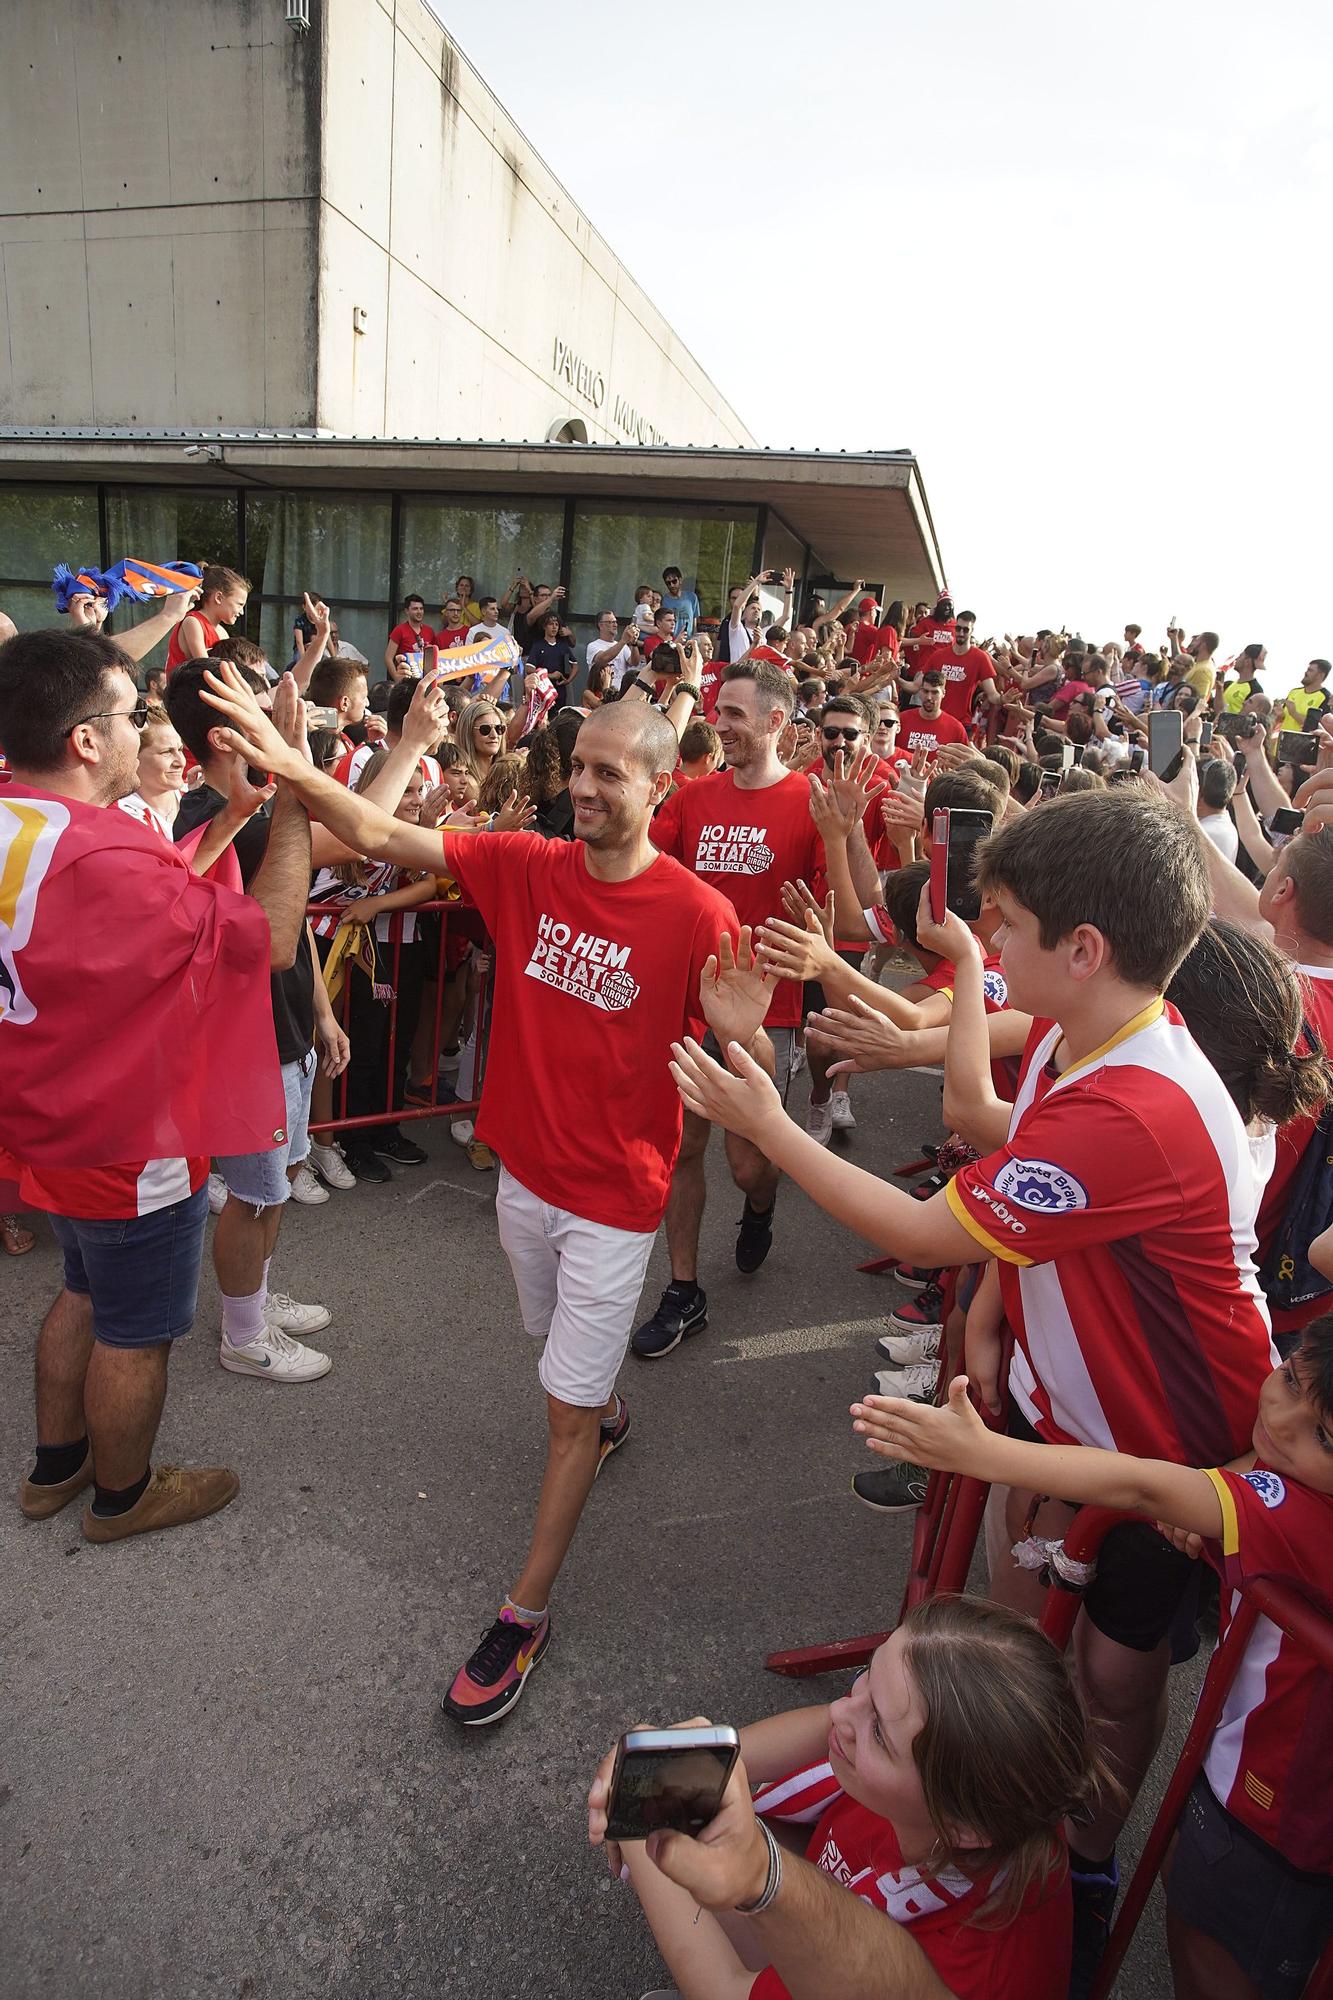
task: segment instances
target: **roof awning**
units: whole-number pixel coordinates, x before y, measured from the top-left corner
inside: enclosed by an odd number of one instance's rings
[[[0,467],[7,478],[169,483],[174,486],[240,484],[279,487],[525,494],[662,503],[756,504],[773,509],[831,576],[844,581],[864,576],[907,598],[934,597],[946,577],[919,469],[912,452],[831,453],[790,450],[409,439],[371,440],[312,432],[78,430],[0,429]]]

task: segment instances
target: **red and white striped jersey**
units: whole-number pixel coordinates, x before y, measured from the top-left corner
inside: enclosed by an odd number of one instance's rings
[[[346,907],[362,900],[387,894],[399,888],[410,878],[396,863],[389,861],[366,861],[364,865],[367,880],[360,886],[343,882],[330,867],[318,870],[308,898],[310,905],[326,905],[328,912],[311,918],[311,928],[317,937],[332,938],[336,933]],[[374,919],[374,936],[382,943],[413,943],[417,936],[417,915],[413,909],[386,912]]]
[[[68,1218],[121,1219],[146,1216],[185,1199],[203,1185],[210,1163],[205,1155],[84,1169],[35,1168],[19,1162],[15,1173],[24,1205]]]
[[[1298,1868],[1306,1871],[1333,1872],[1333,1681],[1268,1618],[1259,1616],[1205,1758],[1204,1772],[1219,1804]],[[1258,1465],[1246,1474],[1209,1469],[1223,1509],[1220,1574],[1233,1593],[1222,1609],[1221,1637],[1239,1602],[1238,1585],[1256,1575],[1289,1582],[1333,1612],[1333,1494],[1315,1492]]]
[[[379,749],[394,747],[386,744],[366,742],[348,749],[339,762],[332,774],[336,782],[343,784],[350,790],[354,790],[367,764]],[[441,766],[433,755],[423,754],[419,760],[427,788],[438,787],[442,777]]]
[[[1172,1006],[1156,999],[1105,1045],[1059,1074],[1052,1068],[1060,1027],[1034,1023],[1004,1149],[960,1171],[944,1192],[957,1219],[1000,1263],[1001,1296],[1016,1341],[1008,1386],[1042,1437],[1204,1467],[1237,1456],[1248,1447],[1260,1390],[1276,1359],[1254,1261],[1259,1186],[1246,1132],[1223,1084]]]
[[[974,1879],[950,1865],[931,1877],[904,1860],[894,1825],[843,1792],[827,1762],[757,1789],[754,1810],[767,1818],[814,1825],[805,1858],[865,1902],[907,1928],[948,1990],[960,2000],[1064,2000],[1070,1972],[1072,1919],[1068,1877],[1063,1874],[1035,1888],[1014,1920],[1000,1929],[973,1922],[996,1885],[994,1874]],[[752,1985],[748,2000],[785,2000],[789,1990],[771,1966]]]

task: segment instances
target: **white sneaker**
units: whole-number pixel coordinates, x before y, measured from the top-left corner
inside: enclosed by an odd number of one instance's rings
[[[933,1361],[938,1362],[941,1349],[942,1328],[905,1335],[885,1334],[876,1341],[880,1352],[898,1367]]]
[[[474,1139],[475,1131],[472,1119],[466,1118],[450,1122],[450,1135],[453,1141],[463,1147],[468,1147]]]
[[[807,1067],[807,1053],[803,1042],[794,1041],[790,1070],[790,1075],[794,1077],[800,1074]]]
[[[321,1205],[330,1199],[329,1192],[314,1175],[308,1164],[303,1161],[291,1185],[291,1198],[302,1205]]]
[[[211,1171],[207,1179],[209,1212],[215,1216],[221,1213],[226,1204],[227,1190],[223,1176]]]
[[[827,1146],[830,1142],[834,1121],[831,1101],[820,1104],[811,1101],[807,1109],[805,1128],[808,1135],[814,1138],[821,1146]]]
[[[937,1360],[877,1372],[876,1378],[879,1394],[904,1398],[916,1396],[933,1396],[937,1388],[940,1370]]]
[[[271,1324],[266,1324],[264,1331],[256,1340],[244,1346],[233,1346],[223,1334],[220,1345],[221,1367],[231,1372],[262,1376],[281,1382],[303,1382],[318,1379],[330,1372],[333,1364],[331,1358],[322,1352],[302,1345]]]
[[[831,1095],[830,1103],[833,1130],[854,1130],[857,1122],[853,1112],[849,1093],[845,1090],[834,1089]]]
[[[326,1328],[331,1324],[331,1313],[321,1305],[301,1303],[284,1294],[269,1291],[265,1302],[264,1313],[267,1324],[285,1334],[303,1337]]]
[[[322,1144],[312,1142],[310,1151],[309,1162],[314,1171],[328,1187],[344,1190],[356,1187],[356,1178],[347,1165],[340,1149],[336,1143]]]

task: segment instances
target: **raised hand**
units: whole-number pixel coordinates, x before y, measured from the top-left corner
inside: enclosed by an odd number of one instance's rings
[[[837,954],[826,937],[817,908],[805,912],[800,923],[787,923],[779,919],[770,919],[757,935],[760,961],[773,976],[802,981],[820,981],[831,964],[837,965]]]
[[[230,818],[245,823],[275,796],[276,786],[271,783],[258,788],[249,781],[247,757],[238,754],[232,758],[228,771],[227,786],[227,810]]]
[[[928,883],[922,889],[917,914],[917,938],[925,947],[955,965],[967,954],[981,955],[979,943],[964,921],[947,908],[943,919],[939,924],[934,921],[931,910],[930,887]]]
[[[402,725],[402,738],[422,754],[428,753],[447,731],[448,707],[443,682],[423,679],[417,686]]]
[[[849,994],[844,1008],[825,1008],[808,1016],[808,1032],[846,1056],[845,1060],[831,1066],[831,1074],[854,1074],[905,1066],[917,1059],[910,1031],[901,1029],[857,995]]]
[[[306,707],[296,687],[294,676],[289,672],[283,675],[273,691],[271,713],[272,723],[288,745],[308,760],[309,752],[307,740]]]
[[[827,848],[830,842],[846,844],[854,830],[860,816],[853,805],[849,808],[837,795],[832,784],[825,781],[815,769],[807,774],[810,797],[810,813],[816,829]]]
[[[887,782],[876,777],[879,760],[868,747],[858,754],[849,767],[844,751],[839,750],[835,757],[830,788],[842,814],[851,814],[853,827],[858,820],[862,820],[871,803],[888,791]]]
[[[751,928],[747,926],[742,928],[734,947],[729,933],[721,933],[717,953],[708,958],[701,973],[700,1000],[704,1015],[721,1048],[734,1041],[748,1049],[766,1017],[771,1000],[774,980],[754,952]]]
[[[726,1048],[730,1071],[717,1064],[692,1037],[673,1044],[670,1069],[685,1109],[752,1141],[761,1152],[769,1153],[764,1139],[786,1120],[781,1099],[770,1077],[736,1041]]]
[[[505,796],[495,816],[492,831],[505,832],[521,830],[529,826],[536,815],[536,807],[528,797],[511,790]]]
[[[791,922],[799,926],[805,926],[808,914],[813,913],[818,919],[827,943],[832,946],[834,938],[834,898],[831,889],[822,906],[804,881],[783,883],[781,894],[782,904]]]
[[[307,760],[304,753],[294,750],[259,705],[252,691],[231,663],[219,660],[205,668],[202,698],[219,712],[220,720],[227,726],[218,730],[221,748],[239,754],[247,761],[283,778],[299,775]]]
[[[902,1398],[872,1396],[851,1406],[854,1432],[864,1437],[870,1448],[885,1458],[923,1465],[934,1470],[969,1473],[975,1467],[988,1435],[987,1428],[970,1401],[968,1376],[959,1374],[951,1381],[945,1406],[921,1405]]]

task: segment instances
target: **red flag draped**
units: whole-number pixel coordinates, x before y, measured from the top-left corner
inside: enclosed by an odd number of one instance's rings
[[[285,1112],[270,1003],[268,924],[257,902],[193,874],[179,852],[127,815],[9,785],[0,791],[0,1147],[33,1167],[89,1168],[147,1159],[260,1152],[282,1142]]]

